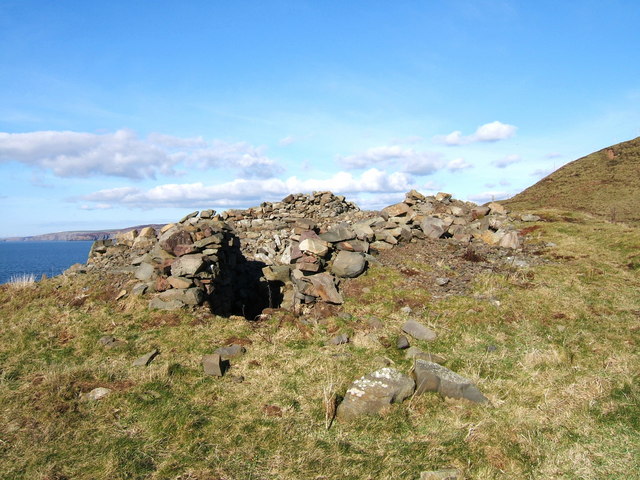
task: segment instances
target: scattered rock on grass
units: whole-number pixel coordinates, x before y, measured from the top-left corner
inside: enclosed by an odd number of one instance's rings
[[[106,348],[110,349],[118,347],[126,344],[126,342],[121,340],[116,339],[116,337],[109,335],[107,335],[102,337],[97,341]]]
[[[246,353],[246,349],[242,345],[236,344],[232,344],[227,346],[217,348],[213,353],[220,355],[223,361],[238,357]]]
[[[96,401],[101,399],[110,394],[112,391],[111,389],[103,387],[97,387],[89,392],[81,395],[81,399],[89,401]]]
[[[437,335],[434,331],[422,324],[414,320],[409,320],[403,325],[402,330],[406,333],[419,340],[432,341],[436,339]]]
[[[446,359],[438,354],[425,352],[418,347],[412,346],[406,350],[405,355],[406,359],[419,359],[428,361],[440,364],[445,363]]]
[[[349,337],[347,334],[343,333],[335,336],[327,341],[325,345],[338,345],[345,344],[349,342]]]
[[[222,359],[221,355],[217,354],[212,354],[208,355],[204,355],[202,358],[202,361],[204,372],[207,375],[222,377],[228,368],[229,362]]]
[[[405,349],[409,348],[410,345],[408,340],[406,336],[404,335],[400,335],[397,340],[396,345],[398,349]]]
[[[437,392],[443,396],[453,398],[463,398],[472,402],[481,404],[488,403],[488,400],[472,382],[468,379],[436,363],[419,359],[415,359],[412,375],[416,383],[416,394],[418,395],[428,391]]]
[[[463,478],[462,474],[459,470],[455,469],[441,469],[443,470],[429,471],[422,471],[419,480],[459,480]]]
[[[386,367],[368,374],[353,382],[337,410],[337,418],[348,420],[362,415],[379,413],[386,407],[393,403],[400,403],[414,392],[415,386],[414,380],[394,369]]]
[[[135,360],[132,365],[135,366],[148,366],[155,357],[159,354],[159,350],[155,349],[153,349],[153,350]]]

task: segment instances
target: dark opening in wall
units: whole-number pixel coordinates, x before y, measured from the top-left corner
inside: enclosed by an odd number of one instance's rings
[[[239,240],[235,236],[233,241],[219,252],[219,272],[209,290],[208,300],[212,313],[224,316],[235,315],[242,316],[249,320],[254,320],[266,308],[279,308],[282,302],[281,283],[266,280],[261,269],[267,265],[262,262],[246,259],[239,248]]]

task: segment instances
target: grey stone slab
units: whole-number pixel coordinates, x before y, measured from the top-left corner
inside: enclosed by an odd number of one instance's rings
[[[408,320],[402,327],[403,332],[404,332],[419,340],[429,341],[433,341],[437,338],[437,334],[432,330],[424,325],[414,320]]]
[[[475,403],[488,403],[488,400],[473,383],[472,381],[436,363],[418,359],[415,360],[412,375],[416,383],[416,394],[421,394],[428,391],[437,392],[443,396],[453,398],[462,398]]]
[[[242,345],[236,344],[226,346],[217,348],[213,353],[220,355],[222,360],[227,360],[238,357],[246,353],[246,349]]]
[[[222,359],[221,355],[217,354],[210,354],[202,356],[202,363],[205,375],[208,375],[222,377],[225,373],[229,366],[229,362]]]
[[[135,366],[148,366],[159,353],[159,350],[155,349],[153,349],[153,350],[140,357],[135,360],[134,361],[132,365]]]

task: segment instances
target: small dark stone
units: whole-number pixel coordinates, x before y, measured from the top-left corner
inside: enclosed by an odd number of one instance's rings
[[[213,352],[220,355],[223,361],[243,355],[247,351],[244,347],[238,344],[233,344],[228,346],[218,348]]]
[[[349,342],[349,337],[348,335],[343,333],[335,336],[326,342],[326,345],[336,345],[345,344]]]
[[[400,335],[397,340],[396,344],[397,348],[403,350],[409,348],[410,345],[408,340],[406,336],[404,335]]]

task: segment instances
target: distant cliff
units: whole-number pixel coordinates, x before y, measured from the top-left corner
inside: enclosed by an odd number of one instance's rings
[[[0,239],[0,241],[91,241],[102,240],[112,238],[119,233],[129,231],[134,229],[139,230],[146,227],[151,227],[158,230],[164,225],[156,224],[149,224],[147,225],[142,225],[129,227],[121,229],[93,231],[72,231],[52,233],[22,237],[11,237]]]

